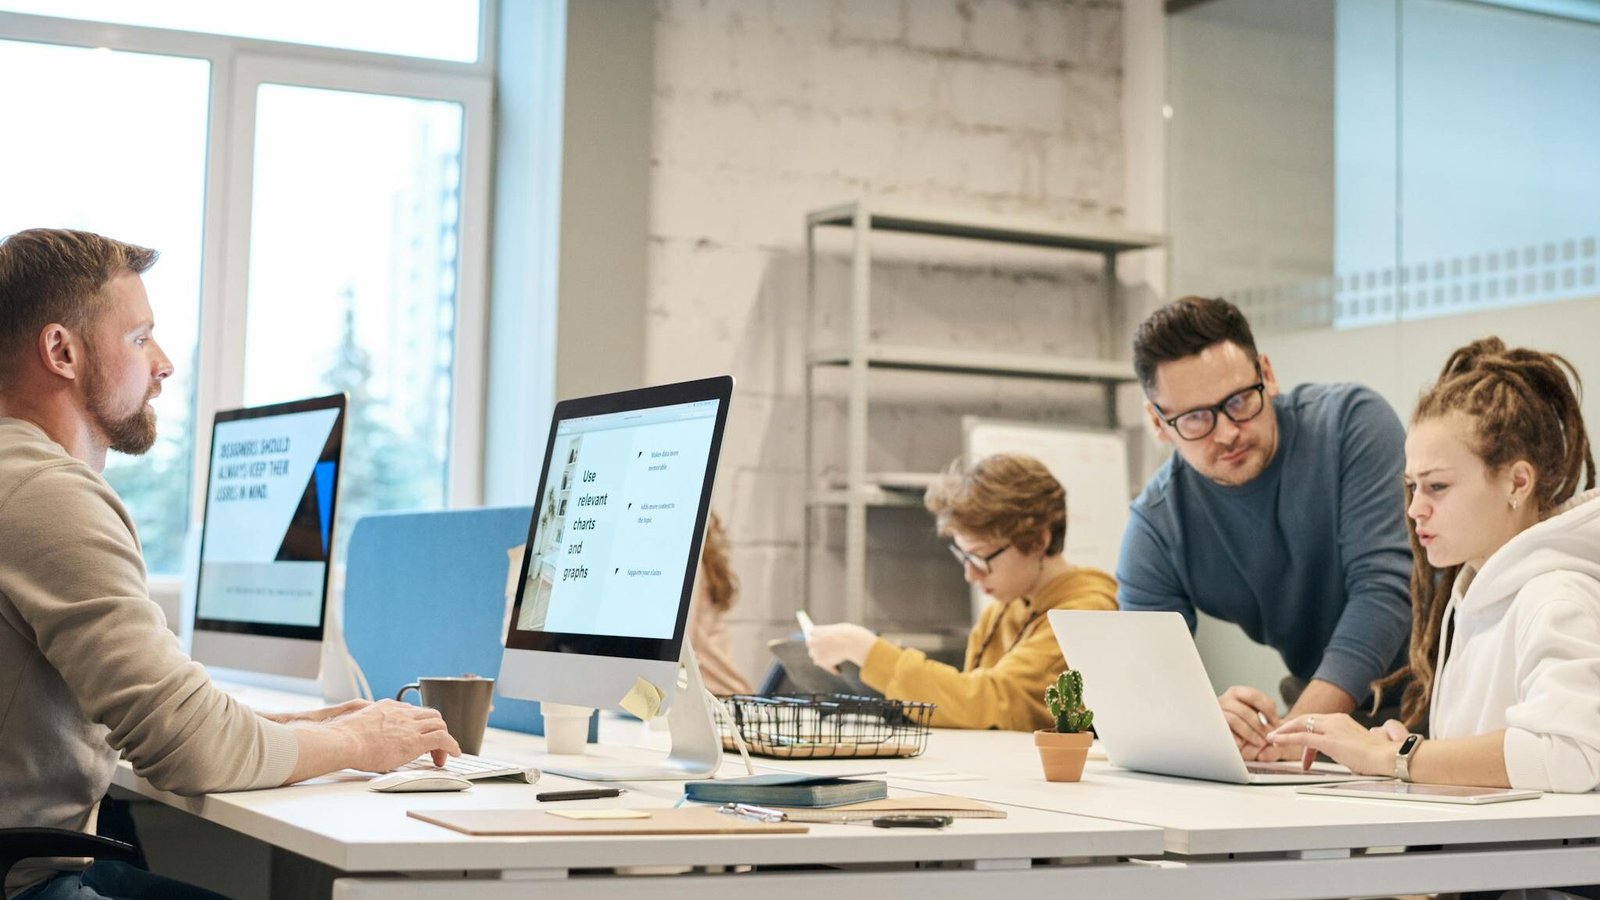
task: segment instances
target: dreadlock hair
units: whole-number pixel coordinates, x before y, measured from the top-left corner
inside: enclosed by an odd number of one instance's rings
[[[1411,425],[1461,412],[1469,419],[1471,449],[1493,473],[1518,460],[1526,461],[1535,471],[1533,502],[1542,516],[1572,497],[1579,490],[1596,486],[1595,462],[1580,409],[1581,380],[1571,363],[1561,356],[1524,348],[1508,349],[1498,337],[1485,337],[1453,352],[1435,383],[1420,395]],[[1375,710],[1384,690],[1404,684],[1401,700],[1402,718],[1408,727],[1419,725],[1430,703],[1444,612],[1461,566],[1434,569],[1417,539],[1415,521],[1406,516],[1414,563],[1411,579],[1412,625],[1407,665],[1373,683]],[[1407,488],[1407,509],[1413,489]]]

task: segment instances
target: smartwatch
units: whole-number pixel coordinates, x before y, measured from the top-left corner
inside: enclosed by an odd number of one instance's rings
[[[1394,771],[1395,777],[1403,782],[1412,783],[1410,768],[1411,758],[1424,739],[1418,734],[1409,734],[1401,743],[1396,753]]]

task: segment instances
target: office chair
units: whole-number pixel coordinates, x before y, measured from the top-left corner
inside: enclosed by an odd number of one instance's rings
[[[99,860],[135,861],[139,856],[137,849],[126,843],[76,831],[52,828],[0,828],[0,885],[11,869],[20,860],[50,857],[92,857]]]
[[[376,698],[393,697],[400,687],[423,675],[499,675],[505,629],[508,550],[525,542],[534,510],[532,506],[370,514],[358,519],[351,533],[346,564],[343,616],[344,639],[351,655],[363,671]],[[488,722],[491,727],[543,735],[543,719],[536,702],[508,698],[496,692]],[[597,740],[597,718],[591,718],[589,741]]]

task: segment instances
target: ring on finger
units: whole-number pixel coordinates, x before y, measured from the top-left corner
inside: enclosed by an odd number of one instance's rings
[[[1315,725],[1315,717],[1313,716],[1306,719],[1305,728],[1306,732],[1316,734]]]

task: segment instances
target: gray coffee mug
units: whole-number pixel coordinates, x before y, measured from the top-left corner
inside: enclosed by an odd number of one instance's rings
[[[407,691],[416,690],[420,694],[422,705],[438,710],[443,718],[448,732],[458,743],[464,753],[477,755],[480,751],[492,702],[495,680],[472,675],[464,675],[457,677],[420,677],[417,682],[407,684],[397,692],[395,700],[403,700]]]

